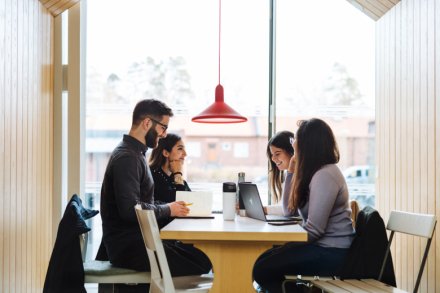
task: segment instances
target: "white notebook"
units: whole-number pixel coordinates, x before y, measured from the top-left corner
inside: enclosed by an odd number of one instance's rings
[[[213,196],[211,191],[176,191],[176,201],[183,201],[187,203],[190,211],[187,217],[207,217],[212,218],[212,208]]]

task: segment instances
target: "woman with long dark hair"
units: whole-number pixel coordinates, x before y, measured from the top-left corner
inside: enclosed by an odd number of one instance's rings
[[[282,246],[273,248],[262,255],[257,261],[254,268],[254,278],[261,287],[269,292],[281,292],[281,284],[286,274],[293,275],[307,275],[332,276],[338,274],[355,234],[350,218],[349,195],[345,180],[340,170],[336,165],[339,161],[339,152],[335,138],[331,129],[324,121],[315,118],[307,120],[300,121],[293,145],[294,149],[294,155],[291,160],[291,166],[294,166],[294,172],[286,177],[293,176],[293,188],[291,188],[288,203],[288,207],[291,212],[297,211],[303,218],[302,226],[307,231],[308,237],[307,243],[288,243]]]
[[[176,191],[191,191],[187,183],[183,178],[183,166],[185,158],[187,154],[185,148],[182,138],[178,135],[173,133],[169,133],[166,137],[159,140],[158,145],[152,152],[149,159],[149,163],[154,182],[154,199],[160,201],[168,203],[169,202],[174,202],[176,197]]]
[[[273,205],[266,206],[264,211],[268,214],[278,214],[291,215],[287,208],[291,182],[287,182],[285,173],[288,172],[289,165],[294,152],[294,150],[290,140],[294,138],[294,134],[289,131],[281,131],[275,134],[268,142],[266,151],[268,160],[270,164],[269,173],[269,182],[272,198]]]

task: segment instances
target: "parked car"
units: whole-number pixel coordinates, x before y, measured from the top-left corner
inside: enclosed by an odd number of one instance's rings
[[[373,168],[368,165],[356,165],[350,167],[346,169],[342,172],[347,184],[349,190],[350,198],[356,200],[362,209],[366,205],[375,207],[375,189],[374,180],[372,172]]]
[[[343,174],[347,183],[347,184],[354,183],[371,183],[374,181],[369,177],[372,175],[370,171],[370,166],[368,165],[356,165],[348,168],[343,171]]]

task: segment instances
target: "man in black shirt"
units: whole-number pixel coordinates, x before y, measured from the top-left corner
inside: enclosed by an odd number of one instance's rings
[[[153,209],[158,220],[187,215],[189,211],[183,202],[176,202],[166,203],[154,201],[154,184],[150,169],[147,163],[145,155],[148,148],[155,148],[161,138],[166,137],[169,120],[173,115],[172,110],[159,100],[147,99],[138,102],[133,112],[132,124],[129,134],[124,136],[122,141],[114,150],[109,160],[105,173],[101,191],[101,213],[103,232],[103,241],[110,261],[114,265],[141,271],[150,270],[148,258],[134,208],[135,204],[141,204],[143,209]],[[164,241],[164,246],[172,276],[193,275],[208,273],[211,268],[210,260],[203,253],[192,246],[176,241]]]

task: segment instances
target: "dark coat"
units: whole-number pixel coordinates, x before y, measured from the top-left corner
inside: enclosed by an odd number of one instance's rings
[[[362,279],[369,278],[378,279],[388,243],[387,235],[383,219],[376,210],[366,205],[359,213],[356,223],[356,235],[350,248],[346,262],[340,275],[342,279]],[[381,281],[395,287],[396,283],[391,254],[389,254],[383,275]]]
[[[169,219],[171,212],[170,207],[166,204],[156,204],[154,201],[154,182],[148,165],[145,156],[147,149],[146,145],[129,135],[124,135],[123,140],[115,149],[111,155],[105,172],[101,190],[100,209],[100,213],[102,220],[103,240],[110,262],[114,265],[121,267],[132,269],[141,270],[145,270],[145,265],[140,266],[132,266],[139,260],[140,254],[146,257],[145,246],[139,226],[134,207],[136,204],[140,204],[143,209],[154,210],[158,223],[162,219]],[[142,259],[140,263],[146,262]]]
[[[75,194],[68,203],[63,216],[58,227],[56,241],[53,249],[48,268],[44,285],[43,292],[47,293],[52,292],[56,293],[63,292],[86,292],[84,285],[84,272],[83,263],[79,239],[79,235],[91,231],[84,221],[96,215],[99,211],[85,209],[82,205],[81,199]]]

